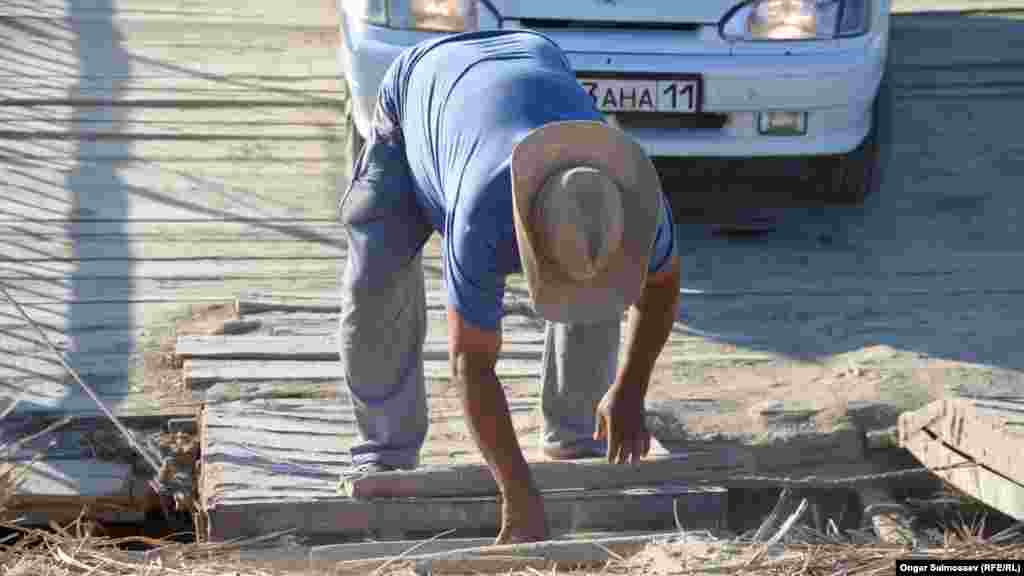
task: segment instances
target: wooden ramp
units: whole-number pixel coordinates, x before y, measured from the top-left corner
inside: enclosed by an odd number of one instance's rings
[[[350,463],[348,450],[355,436],[350,411],[337,405],[337,400],[295,399],[258,399],[211,404],[202,417],[203,463],[200,490],[208,537],[214,541],[260,536],[279,531],[293,531],[299,539],[386,538],[431,534],[452,529],[465,536],[497,531],[498,508],[494,496],[471,495],[429,498],[352,499],[340,490],[339,479]],[[577,486],[581,475],[610,465],[591,462],[587,465],[559,463],[538,463],[548,484],[542,484],[550,524],[557,533],[584,530],[672,528],[674,507],[680,502],[693,528],[721,528],[724,512],[724,489],[663,484],[638,488],[637,484],[650,484],[650,474],[636,473],[637,481],[619,481],[631,487],[585,490]],[[482,466],[467,465],[462,468],[479,473]],[[445,467],[433,463],[432,467],[444,475]]]
[[[301,539],[395,538],[434,534],[454,528],[460,538],[497,531],[496,489],[470,435],[457,392],[449,380],[443,302],[428,299],[429,329],[424,359],[431,421],[418,472],[375,475],[367,482],[338,483],[350,463],[349,450],[357,436],[345,389],[338,387],[343,374],[336,351],[338,304],[322,299],[292,297],[288,300],[240,300],[233,318],[210,328],[207,335],[180,335],[175,352],[194,400],[205,404],[201,419],[201,479],[198,488],[206,535],[214,541],[261,536],[285,529]],[[673,436],[652,425],[656,440],[651,460],[635,468],[588,461],[567,463],[548,461],[539,450],[540,414],[539,370],[543,351],[543,326],[512,292],[505,299],[504,344],[497,368],[508,398],[514,427],[548,505],[549,522],[556,534],[583,531],[675,528],[676,516],[690,529],[726,527],[726,492],[716,480],[732,474],[851,475],[882,471],[859,427],[838,428],[827,433],[794,433],[757,446],[726,442],[719,437],[693,438],[684,446],[670,445]],[[721,359],[671,352],[668,361],[698,364]],[[670,345],[679,346],[680,335],[674,333]],[[785,426],[800,428],[787,416]]]
[[[207,536],[214,541],[259,536],[285,529],[304,539],[392,538],[432,534],[454,528],[463,537],[497,532],[498,509],[494,491],[441,497],[349,498],[338,482],[350,463],[349,450],[356,438],[354,418],[344,391],[337,388],[341,376],[333,334],[337,325],[337,306],[323,303],[275,304],[242,301],[238,307],[243,334],[178,337],[176,355],[182,360],[184,377],[196,399],[206,403],[201,419],[202,469],[199,491]],[[504,382],[513,386],[509,398],[514,424],[530,460],[540,468],[550,526],[557,533],[603,530],[674,528],[675,505],[682,507],[689,528],[719,528],[724,525],[725,491],[714,487],[692,487],[643,473],[597,486],[587,486],[580,477],[603,467],[593,462],[588,466],[544,462],[537,445],[539,427],[538,392],[523,390],[523,380],[536,380],[544,336],[528,317],[516,316],[514,296],[506,303],[510,313],[505,326],[511,328],[498,370]],[[421,457],[424,469],[443,473],[467,469],[478,476],[485,470],[464,422],[456,392],[448,383],[444,335],[432,333],[427,342],[426,359],[431,425]],[[679,464],[684,469],[720,464],[718,455]],[[429,316],[439,318],[443,311],[439,303],[430,303]]]
[[[901,444],[928,467],[936,469],[936,473],[956,488],[1018,520],[1024,521],[1024,461],[1019,456],[1024,447],[1024,396],[1017,394],[990,398],[952,398],[936,401],[917,411],[905,413],[899,418],[899,436]]]

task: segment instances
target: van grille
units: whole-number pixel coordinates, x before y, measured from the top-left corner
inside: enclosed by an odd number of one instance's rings
[[[536,29],[605,29],[628,30],[661,30],[693,32],[699,29],[702,25],[695,23],[638,22],[624,22],[589,20],[546,19],[538,18],[524,18],[519,21],[522,27]]]

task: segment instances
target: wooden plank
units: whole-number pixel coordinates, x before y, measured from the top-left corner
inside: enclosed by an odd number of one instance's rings
[[[923,431],[909,437],[902,445],[927,467],[936,469],[935,474],[963,492],[1020,521],[1024,521],[1024,485],[994,472],[981,464],[969,467],[940,470],[952,466],[975,463],[943,443],[939,438]]]
[[[900,425],[900,437],[908,441],[927,430],[935,434],[945,445],[966,455],[996,473],[1015,480],[1024,485],[1024,465],[1019,456],[1020,449],[1024,446],[1024,438],[1006,429],[1005,419],[1013,415],[1012,410],[1024,407],[1024,402],[1005,402],[1001,408],[989,411],[985,416],[975,407],[972,400],[963,398],[949,398],[938,401],[919,411],[901,416]]]
[[[332,569],[340,562],[372,559],[385,560],[406,553],[406,557],[423,557],[445,552],[493,547],[494,538],[466,538],[440,538],[427,540],[367,541],[353,543],[311,546],[289,545],[243,548],[236,553],[228,554],[228,559],[262,567],[285,569],[289,566],[300,567],[307,570]],[[654,532],[643,530],[610,532],[602,531],[571,532],[552,538],[549,542],[581,542],[602,543],[608,540],[629,538],[654,540],[671,538],[678,535],[678,531]]]
[[[0,178],[18,177],[21,181],[0,206],[0,220],[25,228],[49,223],[51,231],[80,235],[113,222],[121,223],[121,231],[129,231],[133,220],[165,225],[191,222],[206,223],[208,227],[224,222],[251,222],[254,226],[294,233],[297,238],[315,239],[301,233],[303,224],[336,222],[337,182],[347,179],[348,164],[338,160],[337,144],[327,141],[301,144],[319,149],[310,156],[290,150],[287,142],[262,150],[257,140],[206,144],[187,141],[145,141],[93,144],[85,140],[70,143],[0,144]],[[286,162],[263,161],[280,153],[289,158]],[[108,223],[96,225],[94,219]]]
[[[647,459],[636,465],[613,465],[599,459],[572,461],[534,462],[529,465],[539,490],[579,489],[597,490],[668,483],[701,482],[711,470],[742,470],[748,467],[742,462],[724,460],[721,453],[694,453]],[[343,481],[341,488],[345,495],[358,500],[369,500],[389,498],[438,498],[459,495],[496,495],[498,491],[490,470],[484,465],[466,465],[453,467],[435,467],[409,471],[380,473]]]
[[[55,20],[51,25],[72,28],[83,22],[98,21],[119,23],[144,21],[149,22],[164,22],[178,26],[197,26],[213,22],[227,25],[258,24],[295,27],[317,27],[337,23],[337,8],[334,2],[308,2],[300,4],[283,6],[272,3],[254,3],[243,0],[203,0],[170,6],[161,0],[119,0],[108,2],[86,2],[66,3],[53,0],[44,0],[28,3],[20,0],[0,3],[0,16],[10,17]]]
[[[125,222],[126,229],[133,220],[172,224],[194,222],[216,223],[261,220],[271,221],[263,227],[294,230],[297,238],[324,241],[323,237],[304,235],[301,226],[306,222],[322,221],[336,216],[336,208],[327,195],[334,185],[328,186],[327,181],[341,176],[339,165],[327,162],[308,162],[303,158],[286,161],[292,166],[299,164],[318,164],[319,177],[311,178],[294,174],[284,175],[282,180],[309,188],[296,191],[295,207],[276,208],[254,201],[256,187],[251,187],[246,191],[221,185],[226,171],[218,168],[226,163],[239,167],[246,164],[226,157],[213,159],[197,172],[192,197],[184,193],[189,184],[180,175],[182,167],[176,160],[154,160],[152,166],[167,169],[163,174],[134,185],[121,178],[123,170],[118,161],[70,163],[65,168],[70,172],[94,171],[95,181],[85,182],[78,176],[66,186],[76,194],[53,200],[39,200],[40,205],[29,205],[30,196],[23,194],[13,199],[6,197],[0,200],[0,215],[5,221],[21,223],[36,221],[54,222],[70,227],[84,220],[95,219]],[[100,191],[99,181],[108,177],[110,181],[107,198],[95,197]],[[77,196],[80,203],[78,215],[70,213],[71,200]],[[275,164],[268,163],[253,167],[254,173],[275,172],[264,168]],[[247,180],[252,176],[240,176],[239,180]],[[300,208],[297,202],[307,202]],[[336,238],[326,243],[337,243]]]
[[[0,514],[8,519],[16,517],[21,518],[23,525],[44,526],[51,522],[63,524],[79,519],[86,509],[88,518],[93,518],[106,522],[124,522],[141,521],[152,502],[146,495],[144,484],[134,477],[132,467],[124,464],[93,459],[59,459],[30,462],[7,462],[0,464],[0,485],[0,493],[5,495],[5,509]]]
[[[340,301],[325,302],[321,301],[291,302],[257,299],[239,299],[236,303],[237,314],[245,316],[270,312],[308,312],[321,314],[340,313]]]
[[[289,163],[241,164],[190,158],[186,151],[189,142],[181,142],[180,147],[183,151],[179,160],[157,164],[143,160],[121,160],[114,163],[90,162],[82,158],[58,162],[52,160],[44,161],[22,154],[11,144],[0,146],[0,156],[7,161],[0,164],[0,173],[7,177],[19,174],[26,186],[36,186],[35,191],[56,192],[62,190],[76,165],[89,166],[96,170],[115,170],[127,186],[152,187],[156,184],[166,188],[165,193],[177,192],[190,185],[203,190],[202,185],[212,179],[223,190],[250,190],[255,197],[260,190],[283,191],[289,186],[288,177],[313,178],[309,183],[315,190],[338,184],[316,179],[332,175],[330,168],[337,168],[340,174],[347,174],[348,167],[339,160],[331,162],[297,160]],[[102,187],[102,181],[74,175],[75,188],[69,192],[78,193]],[[274,199],[279,202],[295,201],[295,198],[307,196],[304,190],[292,190],[296,197],[282,196]],[[250,214],[252,218],[269,218],[269,214]],[[322,218],[326,221],[336,219],[336,215]]]
[[[339,360],[339,347],[337,335],[322,336],[178,336],[174,353],[181,358],[236,359],[335,361]],[[536,359],[544,343],[544,334],[520,334],[503,335],[502,355],[507,358]],[[428,336],[425,347],[428,352],[428,359],[447,359],[447,339],[432,338]]]
[[[499,545],[485,544],[475,548],[468,548],[429,553],[416,549],[415,553],[403,556],[402,564],[412,562],[418,573],[430,573],[509,572],[530,568],[536,571],[553,570],[557,567],[573,567],[578,570],[587,567],[597,568],[615,560],[628,559],[641,551],[650,544],[665,539],[664,535],[645,535],[573,540],[567,539],[525,544]],[[337,574],[357,574],[377,570],[386,563],[394,564],[393,556],[339,562],[335,568]]]
[[[80,78],[83,85],[103,82],[109,77],[126,84],[133,76],[176,75],[209,78],[238,75],[271,80],[276,75],[287,77],[302,74],[312,78],[336,77],[339,71],[336,52],[340,35],[336,23],[321,22],[319,27],[298,27],[237,24],[229,26],[216,23],[198,23],[187,26],[140,20],[116,23],[110,20],[77,21],[71,28],[64,22],[41,19],[3,19],[0,23],[7,39],[5,72],[13,76],[24,71],[28,77],[44,77],[56,82]]]
[[[117,496],[131,496],[132,467],[124,464],[93,459],[82,460],[45,460],[34,462],[5,462],[0,469],[0,477],[17,476],[24,474],[14,486],[14,498],[29,500],[33,498],[93,498]]]
[[[343,110],[310,108],[299,106],[246,106],[244,112],[220,106],[185,106],[176,108],[157,106],[101,107],[85,110],[80,107],[59,104],[41,105],[0,107],[0,126],[11,131],[41,131],[45,134],[57,130],[70,134],[174,135],[179,134],[215,134],[269,136],[318,136],[326,138],[347,138],[347,121]],[[223,85],[237,81],[241,83],[269,81],[282,83],[294,87],[312,81],[306,74],[250,77],[241,76],[198,78],[185,73],[158,73],[143,75],[136,71],[131,78],[131,82],[168,84],[198,80]],[[341,77],[312,79],[344,87]]]
[[[339,400],[327,402],[315,400],[268,400],[222,404],[207,407],[203,415],[204,498],[208,507],[222,511],[237,510],[240,515],[247,510],[259,509],[269,502],[276,502],[274,516],[285,513],[305,502],[337,499],[337,481],[350,463],[349,448],[355,440],[350,413]],[[435,434],[445,434],[446,420],[456,424],[461,415],[455,399],[431,397],[431,428]],[[327,521],[314,526],[296,526],[302,530],[311,530],[329,534],[336,530],[355,530],[362,522],[357,514],[352,524]],[[462,503],[444,507],[422,506],[435,511],[429,514],[441,514],[445,523],[466,516],[466,507]],[[516,419],[521,408],[533,413],[537,410],[535,398],[511,398],[511,408]],[[493,525],[495,517],[485,510],[469,525],[482,520]],[[465,441],[458,441],[447,448],[473,449]],[[331,511],[344,514],[348,518],[350,508]],[[430,460],[431,447],[427,447],[425,457]],[[396,510],[394,519],[402,514]],[[450,451],[443,454],[450,459]],[[380,514],[371,510],[368,514]]]
[[[347,138],[348,124],[343,110],[313,108],[298,106],[245,106],[244,111],[216,106],[163,107],[159,106],[102,107],[86,110],[74,106],[55,104],[47,105],[0,107],[0,126],[11,131],[63,131],[69,134],[107,134],[138,135],[215,134],[267,136],[319,136],[325,138]],[[203,82],[218,83],[274,81],[296,86],[310,80],[304,73],[290,76],[257,77],[231,76],[219,80],[215,78],[201,78]],[[146,76],[136,71],[132,76],[132,82],[148,82],[175,83],[197,79],[185,73],[156,73]],[[331,80],[339,86],[345,86],[340,77],[335,77]]]
[[[254,276],[242,274],[185,276],[178,279],[136,277],[85,277],[73,274],[61,280],[17,279],[6,278],[4,281],[13,297],[24,306],[55,313],[75,308],[83,310],[91,306],[116,305],[126,306],[147,303],[162,304],[228,303],[234,301],[238,291],[250,287],[272,288],[280,283],[280,278]],[[326,316],[323,323],[309,327],[306,336],[327,335],[338,330],[337,316],[332,323]],[[331,279],[322,274],[307,274],[290,277],[296,281],[304,281],[311,285],[331,285]],[[303,326],[286,324],[267,328],[267,332],[280,330],[282,335],[288,335],[290,329],[302,330]],[[254,259],[249,267],[259,266],[264,260]],[[245,322],[263,323],[258,319],[247,318]],[[433,304],[433,308],[443,310],[443,306]],[[0,318],[0,326],[7,324]]]
[[[272,381],[268,382],[220,382],[207,387],[192,388],[192,398],[196,401],[208,405],[220,404],[242,400],[272,399],[283,398],[331,398],[338,392],[337,383],[331,382],[315,382],[287,381],[279,382]]]
[[[498,507],[495,497],[462,498],[394,499],[371,502],[341,498],[271,502],[226,503],[207,507],[205,513],[209,520],[209,537],[213,541],[256,536],[280,530],[294,530],[301,535],[388,535],[392,537],[413,534],[424,534],[451,529],[463,534],[476,534],[497,530]],[[685,486],[663,486],[642,490],[567,491],[543,493],[548,523],[555,534],[578,530],[627,529],[668,530],[673,524],[672,503],[694,494],[705,499],[705,493]],[[720,516],[721,510],[712,501],[709,516]]]
[[[0,243],[6,252],[4,261],[21,262],[58,261],[70,259],[91,260],[109,253],[108,259],[125,258],[167,260],[218,258],[229,260],[292,259],[303,257],[309,259],[342,258],[346,251],[340,235],[330,236],[341,232],[313,226],[307,227],[300,222],[289,231],[268,230],[252,243],[242,235],[229,236],[222,233],[212,237],[204,237],[201,233],[186,240],[181,232],[176,235],[143,235],[124,234],[99,236],[70,233],[58,237],[33,235],[25,231],[15,235],[0,236]],[[259,226],[254,226],[250,229],[258,234]]]
[[[169,400],[154,396],[152,391],[121,391],[113,393],[96,393],[109,411],[120,417],[150,417],[159,416],[169,418],[187,418],[194,417],[199,406],[195,403],[178,402],[173,399]],[[92,398],[79,391],[72,391],[55,398],[49,397],[30,396],[18,405],[16,413],[22,415],[35,413],[48,415],[70,413],[82,417],[99,417],[104,415]]]
[[[193,359],[184,361],[184,380],[187,385],[192,386],[225,381],[299,380],[308,382],[330,380],[339,380],[345,377],[343,368],[336,362],[317,362],[267,361],[242,360],[238,361],[220,360]],[[527,378],[537,376],[539,368],[539,357],[533,361],[500,358],[498,363],[497,370],[499,377]],[[447,349],[443,350],[425,351],[427,377],[448,378]]]
[[[309,279],[313,278],[332,277],[337,282],[337,273],[343,264],[333,257],[304,259],[297,257],[263,260],[257,271],[253,271],[253,259],[234,261],[220,258],[198,259],[139,259],[127,257],[102,260],[92,260],[83,265],[71,259],[65,260],[48,259],[38,262],[13,262],[0,260],[0,280],[44,280],[65,281],[69,278],[83,280],[92,278],[117,279],[147,278],[172,280],[176,278],[183,280],[195,278],[248,278],[257,279],[275,277]]]
[[[263,244],[294,244],[315,243],[341,250],[345,248],[342,225],[314,219],[290,218],[290,222],[256,219],[250,222],[212,221],[169,222],[165,223],[149,221],[95,221],[87,223],[73,223],[69,220],[46,223],[29,221],[17,222],[0,220],[0,241],[32,239],[46,246],[77,247],[84,248],[94,246],[98,250],[129,242],[136,246],[154,243],[176,245],[189,243],[208,244],[237,244],[244,238],[246,243]]]
[[[293,161],[316,162],[327,164],[337,164],[336,150],[330,140],[292,141],[252,138],[240,141],[215,140],[156,139],[137,138],[118,140],[75,139],[57,140],[17,140],[17,156],[43,162],[74,163],[85,163],[102,166],[114,163],[137,161],[158,161],[172,164],[178,162],[288,163]],[[3,147],[10,148],[13,142]]]
[[[52,107],[57,103],[77,100],[111,104],[119,104],[126,101],[139,108],[149,105],[174,111],[183,111],[200,106],[215,108],[232,115],[241,113],[255,105],[267,108],[289,105],[293,107],[340,109],[348,96],[343,81],[337,76],[310,76],[286,73],[273,76],[200,74],[161,70],[152,66],[141,66],[142,70],[136,68],[128,78],[114,75],[82,78],[76,74],[18,75],[0,74],[5,83],[0,90],[0,102],[7,105],[28,100]],[[15,138],[20,132],[27,138],[46,139],[62,132],[47,120],[27,123],[5,121],[0,116],[0,125],[13,134],[5,134],[5,138]],[[87,132],[114,134],[121,133],[124,121],[116,120],[87,127]],[[308,131],[311,136],[323,139],[325,131]],[[35,105],[22,108],[30,111]]]
[[[928,404],[920,409],[903,413],[899,416],[897,425],[899,438],[901,443],[908,442],[915,436],[943,419],[945,415],[946,406],[944,402],[940,400]]]
[[[199,405],[192,403],[179,403],[155,397],[152,391],[119,391],[111,393],[97,393],[100,399],[112,413],[120,417],[131,416],[145,417],[162,416],[171,418],[194,417]],[[38,393],[34,384],[29,393],[17,406],[16,413],[22,415],[35,413],[48,415],[57,414],[74,414],[78,417],[101,417],[103,413],[97,406],[94,400],[81,391],[61,389],[51,393],[46,390]],[[4,394],[8,393],[12,388],[4,388]]]

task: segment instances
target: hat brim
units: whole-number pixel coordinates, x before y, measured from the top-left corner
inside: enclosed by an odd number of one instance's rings
[[[514,149],[511,162],[511,176],[515,229],[522,267],[536,313],[548,320],[563,323],[589,323],[621,319],[623,311],[639,298],[646,278],[651,252],[656,235],[661,192],[660,179],[654,165],[637,142],[619,129],[597,121],[563,121],[547,124],[530,132]],[[605,269],[595,277],[585,282],[575,282],[544,258],[531,224],[530,214],[534,200],[551,174],[575,166],[589,166],[600,170],[617,183],[622,193],[624,235],[619,251],[611,257]]]

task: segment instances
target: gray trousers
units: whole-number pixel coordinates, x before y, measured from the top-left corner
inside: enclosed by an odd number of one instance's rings
[[[352,255],[354,245],[350,242],[350,254],[343,284],[340,330],[340,350],[345,376],[343,386],[349,397],[357,423],[359,441],[352,449],[353,464],[376,462],[400,468],[415,468],[428,428],[428,413],[423,365],[423,350],[427,326],[423,270],[419,253],[401,267],[385,268],[374,258]],[[540,370],[544,424],[541,441],[546,445],[567,447],[580,443],[593,444],[594,416],[597,405],[613,380],[616,370],[620,336],[620,322],[586,325],[568,325],[548,322],[546,329],[544,350]],[[353,287],[364,283],[378,286],[376,290],[360,290]],[[368,275],[380,281],[367,280]]]
[[[425,292],[421,250],[434,230],[416,203],[401,146],[379,126],[364,147],[350,184],[339,202],[339,213],[347,241],[347,260],[341,282],[340,357],[345,376],[342,386],[352,405],[360,439],[351,450],[354,465],[376,462],[400,468],[415,468],[429,423],[423,364],[423,351],[427,327]],[[615,377],[620,341],[620,322],[585,325],[548,324],[540,373],[544,422],[542,443],[554,447],[568,447],[581,443],[593,445],[595,408]]]

